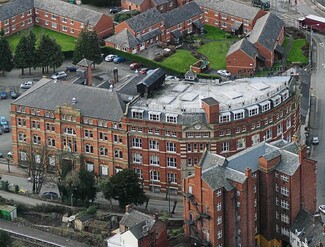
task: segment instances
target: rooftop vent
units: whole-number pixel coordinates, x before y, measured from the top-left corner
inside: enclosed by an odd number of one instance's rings
[[[74,96],[72,99],[72,104],[76,104],[77,102],[77,100]]]

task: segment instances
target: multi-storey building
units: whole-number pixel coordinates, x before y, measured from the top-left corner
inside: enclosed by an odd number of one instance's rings
[[[27,0],[25,1],[13,0],[0,5],[0,26],[4,31],[6,36],[25,29],[34,25],[38,25],[62,33],[72,36],[77,37],[82,29],[85,28],[96,31],[96,32],[100,38],[107,36],[113,33],[113,22],[111,17],[105,14],[92,10],[88,9],[62,1],[58,4],[58,0]]]
[[[203,27],[202,20],[203,16],[202,12],[198,5],[194,2],[192,2],[162,14],[155,8],[150,9],[115,26],[115,35],[110,37],[105,40],[105,45],[128,52],[137,53],[158,42],[169,43],[178,43],[180,38],[182,38],[184,34],[201,32]]]
[[[206,0],[196,0],[197,4],[201,7],[202,11],[204,11],[204,17],[205,23],[216,27],[224,30],[230,33],[236,34],[246,34],[252,30],[257,20],[261,17],[267,13],[267,12],[256,7],[250,6],[246,4],[231,0],[220,1]]]
[[[157,192],[164,191],[168,188],[174,193],[180,193],[182,179],[193,172],[193,166],[197,165],[205,149],[228,157],[248,147],[256,145],[264,140],[269,141],[283,138],[289,141],[298,131],[300,124],[299,116],[300,110],[298,79],[294,76],[269,77],[265,78],[250,78],[222,83],[211,81],[200,82],[172,81],[164,82],[165,75],[161,69],[157,69],[154,73],[143,78],[137,75],[130,79],[129,83],[116,83],[113,91],[106,89],[60,82],[44,79],[12,103],[11,108],[14,160],[16,164],[22,163],[26,154],[26,145],[47,145],[53,155],[67,149],[83,157],[89,170],[93,170],[98,175],[111,175],[125,168],[133,169],[142,180],[144,188]],[[92,104],[94,98],[96,98],[96,104]],[[52,158],[51,164],[56,165]]]
[[[122,0],[121,3],[121,7],[124,9],[132,10],[136,10],[142,12],[143,12],[149,9],[150,8],[155,8],[161,12],[166,12],[171,10],[177,7],[176,2],[176,0]]]
[[[316,162],[307,158],[306,147],[299,146],[295,143],[290,143],[280,140],[269,144],[263,142],[228,158],[205,151],[199,164],[195,166],[195,173],[184,180],[183,188],[184,192],[184,202],[185,234],[198,246],[210,246],[214,247],[229,246],[288,246],[284,243],[289,243],[289,236],[290,228],[294,223],[301,209],[305,209],[314,212],[316,208]]]

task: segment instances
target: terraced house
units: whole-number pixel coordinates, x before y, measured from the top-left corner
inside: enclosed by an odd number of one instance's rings
[[[202,11],[195,2],[191,2],[173,10],[162,14],[155,8],[150,9],[115,26],[115,35],[106,39],[105,42],[106,46],[113,47],[127,52],[138,53],[150,46],[159,42],[166,43],[178,43],[184,34],[201,32],[203,27],[202,21],[203,17]]]
[[[111,175],[123,169],[133,169],[141,179],[144,188],[158,193],[165,192],[168,187],[171,193],[180,194],[182,179],[193,173],[194,165],[198,164],[204,149],[228,157],[242,150],[264,141],[271,141],[283,138],[289,142],[298,133],[300,124],[300,95],[299,88],[295,86],[299,79],[294,76],[288,76],[244,79],[223,83],[208,81],[193,83],[185,81],[165,81],[165,73],[159,68],[145,78],[138,75],[131,76],[127,82],[114,84],[114,90],[109,90],[107,86],[101,88],[43,79],[11,104],[12,139],[15,164],[24,164],[29,145],[47,145],[51,158],[49,170],[55,171],[60,165],[54,157],[68,151],[69,155],[63,159],[75,161],[75,170],[79,167],[78,157],[83,157],[88,170],[93,171],[99,176]],[[92,101],[96,97],[96,104]],[[45,101],[43,95],[47,95]]]
[[[199,164],[195,166],[195,173],[184,180],[184,203],[185,235],[191,238],[193,244],[199,246],[211,246],[215,247],[228,246],[275,246],[279,247],[288,245],[290,229],[294,224],[302,209],[312,212],[316,211],[316,161],[307,158],[306,147],[302,147],[297,144],[281,140],[271,143],[260,143],[248,149],[228,158],[207,152],[205,152]]]
[[[95,11],[87,9],[77,5],[70,4],[61,0],[59,4],[57,0],[27,0],[25,1],[13,0],[0,5],[0,28],[4,29],[6,35],[10,35],[14,33],[25,29],[34,25],[38,25],[52,30],[72,36],[77,37],[82,29],[85,28],[96,31],[96,32],[100,38],[107,36],[113,33],[113,22],[111,17],[105,14]]]

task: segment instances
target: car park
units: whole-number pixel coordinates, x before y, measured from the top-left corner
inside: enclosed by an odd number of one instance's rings
[[[111,62],[116,58],[119,56],[112,54],[110,54],[108,55],[103,59],[107,62]]]
[[[63,79],[67,77],[67,76],[66,72],[62,71],[60,71],[55,73],[50,77],[53,79]]]
[[[141,68],[139,71],[139,73],[144,75],[148,73],[146,72],[151,69],[147,68]]]
[[[17,99],[19,95],[16,91],[11,91],[10,94],[10,98],[13,99]]]
[[[66,72],[76,72],[78,68],[79,67],[74,65],[70,65],[66,67]]]
[[[224,77],[230,77],[231,75],[231,73],[226,70],[219,70],[218,69],[217,74]]]
[[[319,143],[319,138],[320,137],[317,136],[313,137],[312,142],[313,145],[318,145]]]
[[[140,68],[143,66],[139,63],[132,63],[131,65],[130,63],[130,68],[131,70],[135,70]]]
[[[33,86],[33,82],[31,81],[26,81],[24,82],[20,85],[21,90],[22,89],[28,89],[32,87]]]
[[[0,93],[0,98],[3,99],[7,99],[7,92],[4,91]]]
[[[114,58],[113,62],[117,64],[122,62],[125,61],[125,58],[121,57],[118,57]]]
[[[42,198],[51,199],[49,200],[54,200],[58,199],[58,194],[56,192],[48,191],[50,192],[46,192],[42,193]]]

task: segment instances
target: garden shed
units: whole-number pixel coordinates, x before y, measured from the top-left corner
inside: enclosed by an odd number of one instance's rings
[[[12,221],[17,218],[17,208],[13,206],[7,205],[0,205],[0,217],[6,220]]]

